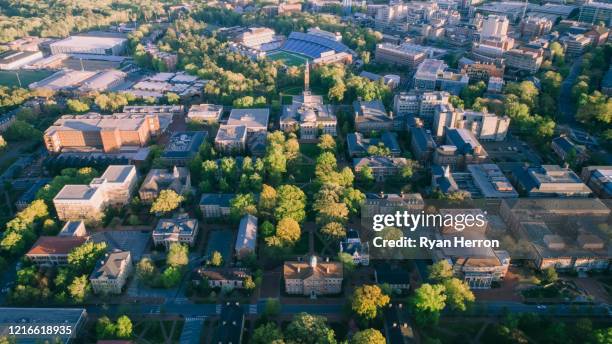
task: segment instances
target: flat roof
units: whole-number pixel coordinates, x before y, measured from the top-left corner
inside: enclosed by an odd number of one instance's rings
[[[109,182],[116,183],[123,183],[127,178],[136,168],[134,165],[110,165],[108,167],[100,178],[105,179]]]
[[[94,187],[87,185],[65,185],[54,198],[54,201],[59,200],[59,201],[68,200],[86,200],[91,199],[100,188]]]
[[[256,128],[267,129],[269,118],[270,110],[267,108],[254,108],[252,109],[232,109],[227,122],[228,125],[245,125],[247,129]]]
[[[16,51],[10,50],[3,53],[0,53],[0,64],[6,64],[18,61],[22,59],[27,58],[33,55],[40,54],[42,54],[38,51],[33,52],[29,51]]]
[[[52,46],[72,46],[77,47],[81,49],[108,49],[124,43],[128,40],[126,38],[118,37],[85,36],[71,36],[64,39],[50,44]]]

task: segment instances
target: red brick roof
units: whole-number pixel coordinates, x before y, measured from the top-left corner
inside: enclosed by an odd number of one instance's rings
[[[69,237],[47,236],[43,236],[39,238],[26,255],[66,255],[69,253],[75,248],[85,243],[87,239],[82,237]]]

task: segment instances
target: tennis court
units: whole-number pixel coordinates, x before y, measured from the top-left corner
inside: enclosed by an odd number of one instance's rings
[[[308,59],[307,57],[297,54],[279,50],[268,54],[268,58],[272,60],[280,61],[287,66],[300,66],[305,64]]]

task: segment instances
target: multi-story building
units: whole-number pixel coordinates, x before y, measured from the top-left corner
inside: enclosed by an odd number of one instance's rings
[[[502,78],[504,74],[504,68],[503,68],[492,63],[480,62],[470,60],[466,58],[461,58],[459,64],[462,73],[467,74],[471,81],[476,81],[474,82],[482,81],[486,82],[492,77],[497,77]]]
[[[170,219],[161,219],[152,233],[153,241],[155,245],[164,245],[168,249],[171,244],[175,243],[186,244],[190,246],[193,245],[198,232],[198,219],[188,218],[186,215]]]
[[[520,28],[521,35],[524,39],[528,40],[532,40],[536,38],[544,35],[548,33],[552,30],[553,23],[550,18],[542,16],[529,16],[521,21]]]
[[[207,104],[199,104],[197,105],[192,105],[189,110],[187,116],[187,120],[195,122],[206,122],[211,123],[218,122],[220,118],[223,111],[223,105]]]
[[[368,149],[373,146],[378,147],[383,146],[389,150],[392,157],[399,157],[401,153],[401,149],[395,133],[384,131],[379,138],[374,137],[366,138],[360,133],[351,133],[347,134],[347,140],[346,140],[349,156],[353,158],[360,157],[368,156]]]
[[[289,294],[303,295],[313,297],[320,295],[338,294],[342,291],[343,271],[343,267],[342,263],[329,261],[319,262],[317,256],[311,256],[309,262],[297,261],[288,261],[284,263],[283,273],[285,284],[285,291]]]
[[[555,165],[543,165],[539,167],[534,167],[518,168],[513,171],[513,176],[515,179],[519,190],[529,197],[588,197],[593,193],[572,170],[567,167],[562,167]]]
[[[606,23],[604,24],[609,27],[612,23],[612,4],[606,1],[599,2],[590,0],[586,0],[581,6],[580,10],[579,21],[585,22],[593,24],[597,24],[600,22]]]
[[[336,137],[337,119],[331,106],[323,103],[323,97],[312,94],[309,87],[309,66],[307,62],[305,69],[305,86],[302,95],[297,96],[293,96],[292,104],[284,107],[280,122],[280,129],[287,132],[299,130],[300,139],[315,139],[321,134],[329,134]]]
[[[435,165],[432,169],[432,187],[437,190],[446,194],[456,192],[463,192],[470,195],[471,199],[479,199],[483,198],[496,200],[506,198],[516,198],[519,196],[510,182],[502,172],[498,166],[494,164],[467,164],[467,172],[451,172],[448,166],[443,167]]]
[[[65,53],[69,54],[73,53],[82,54],[109,55],[119,55],[123,53],[127,44],[127,39],[122,37],[99,36],[89,35],[81,35],[77,36],[73,36],[54,42],[49,45],[52,54],[56,54]]]
[[[83,237],[51,236],[41,236],[25,255],[35,264],[43,266],[60,266],[68,264],[68,255],[76,248],[87,242],[87,238]]]
[[[472,132],[466,129],[447,129],[445,142],[446,144],[438,146],[435,150],[433,160],[434,164],[442,166],[448,165],[461,168],[469,164],[480,164],[488,159],[487,153]]]
[[[216,218],[229,215],[230,207],[230,202],[235,196],[235,194],[208,194],[204,193],[206,194],[202,194],[199,204],[200,209],[204,218]]]
[[[354,115],[354,122],[356,131],[366,133],[374,131],[389,131],[394,128],[393,117],[387,114],[386,110],[381,100],[364,101],[358,100],[353,103]]]
[[[479,41],[474,43],[472,47],[472,55],[477,61],[500,64],[503,58],[503,53],[513,48],[514,44],[514,39],[507,36],[509,24],[508,18],[504,16],[494,15],[489,15],[483,23],[482,29],[480,33]]]
[[[411,138],[411,149],[413,154],[416,159],[422,162],[429,162],[433,153],[436,148],[436,144],[432,136],[430,131],[423,128],[413,127],[415,128],[410,128]]]
[[[232,109],[228,118],[227,125],[243,125],[247,127],[248,132],[267,131],[270,112],[269,108],[260,108],[256,109]]]
[[[507,134],[510,122],[510,118],[506,116],[501,117],[493,113],[472,111],[473,110],[459,110],[455,109],[450,105],[446,106],[438,106],[434,115],[433,128],[433,135],[438,138],[443,137],[448,129],[467,129],[479,139],[485,141],[503,141]]]
[[[393,158],[381,156],[369,156],[371,157],[357,158],[353,159],[353,162],[355,173],[360,173],[362,169],[366,166],[371,169],[373,175],[376,181],[381,182],[385,181],[387,177],[398,175],[402,168],[409,162],[404,158]]]
[[[208,282],[209,287],[213,288],[230,289],[240,289],[244,288],[244,281],[246,278],[251,276],[246,268],[226,268],[222,267],[218,268],[212,267],[200,267],[195,271],[199,279],[194,281],[196,284],[200,283],[200,280],[205,278]]]
[[[448,66],[442,60],[430,59],[425,59],[418,67],[413,80],[413,85],[416,90],[429,91],[439,90],[446,91],[453,94],[458,95],[464,87],[466,87],[469,81],[469,77],[465,74],[458,73],[448,70]]]
[[[228,153],[241,153],[246,150],[247,132],[247,127],[243,125],[221,125],[218,130],[214,142],[215,148],[220,151]]]
[[[572,164],[572,163],[581,164],[586,161],[589,157],[587,150],[585,146],[576,144],[568,137],[562,134],[561,136],[554,138],[551,143],[551,147],[553,150],[562,161]]]
[[[130,251],[123,251],[117,250],[106,254],[97,264],[89,278],[94,293],[99,294],[121,294],[123,288],[133,269],[131,255]]]
[[[100,150],[104,152],[112,152],[120,150],[125,146],[145,146],[151,137],[158,134],[160,129],[159,118],[155,115],[140,114],[102,115],[95,113],[91,113],[84,115],[66,115],[62,116],[44,132],[44,142],[49,152],[57,153],[67,150]]]
[[[104,210],[109,206],[120,206],[128,204],[135,190],[137,181],[137,174],[135,166],[131,165],[120,165],[116,166],[110,165],[100,178],[94,178],[89,185],[65,185],[54,198],[53,201],[59,219],[63,221],[74,220],[84,220],[87,222],[96,222],[101,220],[104,214]]]
[[[495,93],[499,93],[501,92],[503,88],[504,82],[503,78],[497,77],[490,77],[488,81],[487,87],[487,91],[490,92]]]
[[[87,236],[86,227],[84,221],[67,221],[63,227],[58,234],[58,236],[77,237],[83,237]]]
[[[422,92],[414,91],[408,92],[401,92],[395,95],[393,107],[395,116],[417,115],[426,119],[431,119],[434,117],[435,109],[438,105],[445,105],[449,104],[450,93],[443,91]]]
[[[524,71],[531,74],[535,74],[539,70],[544,58],[544,51],[540,48],[531,48],[527,46],[522,47],[509,50],[504,53],[505,64],[508,69],[514,69],[520,71]]]
[[[586,183],[587,186],[593,190],[593,191],[598,197],[607,199],[612,198],[612,166],[589,166],[583,168],[581,175],[582,180]]]
[[[178,195],[183,195],[191,190],[191,182],[189,168],[174,166],[171,171],[164,169],[151,169],[142,184],[138,192],[142,202],[151,202],[156,199],[161,191],[169,189],[175,191]]]
[[[184,166],[197,155],[202,144],[206,139],[208,135],[208,131],[176,131],[169,139],[161,156],[161,160],[168,165]]]
[[[362,206],[362,216],[365,218],[371,218],[377,214],[392,214],[398,211],[404,211],[416,213],[424,209],[425,204],[421,194],[419,193],[412,193],[386,194],[382,192],[380,193],[367,193],[366,198]]]
[[[250,254],[255,254],[257,242],[258,221],[257,217],[247,214],[241,220],[239,224],[237,237],[235,247],[235,254],[238,258],[242,258]]]
[[[592,42],[592,38],[581,34],[570,34],[564,38],[563,42],[565,45],[566,54],[570,57],[577,57],[583,54],[586,49],[590,46]]]
[[[375,58],[376,62],[392,65],[405,66],[412,70],[416,69],[418,65],[428,57],[427,50],[420,46],[409,44],[396,45],[388,43],[382,43],[376,45]]]

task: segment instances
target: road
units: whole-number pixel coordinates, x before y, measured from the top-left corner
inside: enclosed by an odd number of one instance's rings
[[[562,116],[558,120],[562,123],[573,125],[578,124],[575,120],[575,104],[572,98],[571,90],[577,79],[581,71],[582,59],[578,58],[573,63],[569,73],[562,83],[559,94],[558,102],[558,109]]]

